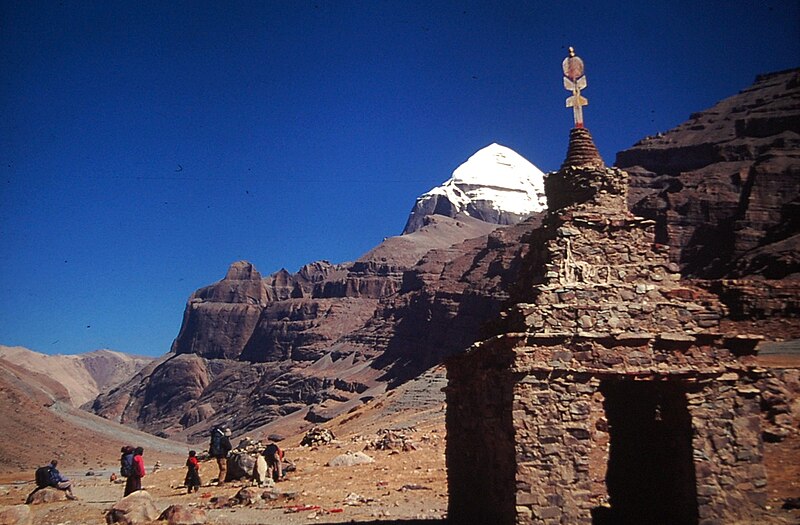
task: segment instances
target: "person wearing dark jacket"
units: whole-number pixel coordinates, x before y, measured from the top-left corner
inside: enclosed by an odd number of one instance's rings
[[[218,427],[212,431],[209,452],[211,457],[216,459],[219,470],[218,482],[221,486],[226,480],[227,470],[227,458],[232,446],[230,440],[231,430],[228,428],[223,429]]]
[[[283,480],[282,462],[284,454],[282,450],[274,443],[270,443],[262,453],[266,459],[268,471],[267,475],[272,478],[276,482]]]
[[[45,486],[56,488],[65,492],[67,498],[71,500],[76,500],[77,498],[72,491],[72,483],[69,479],[62,476],[57,468],[58,461],[54,458],[47,467],[46,483],[43,483],[34,490],[28,497],[29,500],[33,494],[45,487]],[[37,483],[39,482],[37,472]]]

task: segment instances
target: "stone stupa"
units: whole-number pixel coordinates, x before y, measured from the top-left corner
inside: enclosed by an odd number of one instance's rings
[[[761,374],[754,361],[758,336],[720,333],[719,324],[726,311],[715,295],[682,281],[678,266],[668,260],[668,247],[655,244],[654,222],[632,215],[627,208],[628,173],[605,166],[580,116],[570,133],[567,157],[561,168],[544,179],[549,209],[541,227],[533,232],[514,298],[500,316],[498,333],[448,361],[446,462],[449,488],[448,516],[452,523],[543,524],[722,524],[758,515],[766,503],[766,484],[759,414],[759,390],[753,386]]]

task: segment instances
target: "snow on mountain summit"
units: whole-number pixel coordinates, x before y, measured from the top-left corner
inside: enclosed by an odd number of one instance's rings
[[[543,172],[523,157],[508,147],[493,143],[478,151],[456,169],[448,180],[419,197],[408,218],[403,234],[414,232],[424,225],[424,217],[435,214],[453,217],[460,213],[494,224],[514,224],[547,207],[544,193]]]

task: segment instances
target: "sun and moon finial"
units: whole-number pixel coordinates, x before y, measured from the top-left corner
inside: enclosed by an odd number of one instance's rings
[[[572,95],[566,99],[566,107],[572,107],[573,111],[575,128],[584,128],[582,107],[588,104],[588,100],[581,96],[581,90],[587,87],[587,83],[584,71],[584,65],[582,59],[576,55],[573,47],[569,47],[569,56],[562,61],[563,78],[564,88],[572,92]]]

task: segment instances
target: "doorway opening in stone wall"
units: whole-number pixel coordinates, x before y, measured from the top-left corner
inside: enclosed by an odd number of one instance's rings
[[[685,383],[674,380],[647,380],[609,379],[601,382],[600,389],[604,397],[604,407],[609,429],[609,457],[606,478],[610,507],[594,513],[594,525],[609,523],[620,524],[643,524],[697,525],[698,521],[698,510],[692,442],[692,423],[687,404]]]

